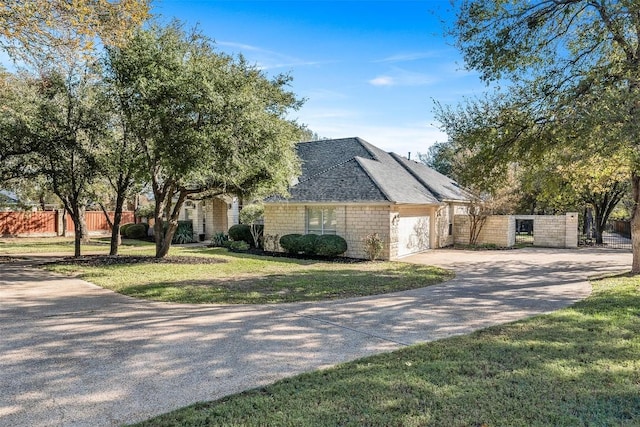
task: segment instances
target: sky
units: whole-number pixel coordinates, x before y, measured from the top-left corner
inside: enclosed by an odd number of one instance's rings
[[[453,45],[454,41],[443,34],[456,16],[448,0],[380,1],[332,1],[300,0],[296,1],[192,0],[154,0],[151,13],[164,23],[176,17],[188,28],[195,26],[215,41],[218,49],[226,53],[242,55],[270,76],[288,72],[292,77],[291,90],[306,101],[300,110],[294,112],[290,117],[307,126],[321,137],[337,138],[358,136],[383,149],[403,155],[425,153],[434,142],[446,140],[446,135],[440,131],[434,118],[434,101],[454,106],[465,98],[477,95],[486,89],[477,73],[466,71],[461,56]]]

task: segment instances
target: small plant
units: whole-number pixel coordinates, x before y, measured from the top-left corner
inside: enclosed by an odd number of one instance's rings
[[[384,246],[384,242],[380,237],[378,233],[373,233],[366,236],[364,240],[365,251],[371,261],[375,261],[382,253]]]
[[[244,206],[240,212],[240,221],[244,224],[248,225],[251,235],[253,239],[253,243],[247,242],[259,249],[261,241],[264,228],[262,224],[258,224],[258,221],[263,217],[264,211],[264,206],[258,203],[255,203]]]
[[[216,247],[223,247],[225,243],[225,242],[229,241],[229,236],[227,235],[223,232],[217,232],[212,236],[211,241],[211,246]]]
[[[127,237],[127,232],[128,228],[136,224],[132,223],[125,223],[127,224],[122,224],[120,227],[120,235],[123,237]]]
[[[193,243],[195,241],[193,233],[193,226],[191,220],[187,221],[178,221],[178,225],[172,240],[172,243],[177,244]]]
[[[235,252],[244,252],[250,249],[250,245],[244,241],[230,241],[227,246],[230,251]]]

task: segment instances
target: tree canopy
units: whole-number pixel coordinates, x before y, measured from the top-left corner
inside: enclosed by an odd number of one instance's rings
[[[62,0],[1,0],[0,5],[0,47],[9,52],[13,57],[23,58],[33,55],[39,56],[63,46],[72,50],[91,50],[97,37],[106,45],[119,45],[128,37],[131,31],[147,19],[149,8],[149,0],[76,0],[72,1]]]
[[[554,150],[561,146],[582,150],[588,147],[600,153],[603,160],[608,161],[611,152],[627,155],[636,206],[640,199],[640,140],[636,118],[640,101],[640,3],[632,0],[613,1],[603,0],[526,1],[522,0],[461,0],[457,20],[452,32],[469,68],[477,70],[486,81],[499,81],[503,88],[499,95],[462,107],[467,116],[464,124],[454,126],[483,129],[484,135],[477,133],[478,163],[485,162],[488,172],[495,172],[504,159],[537,160],[548,150]],[[634,257],[632,270],[640,273],[640,211],[634,209],[632,223]]]
[[[126,46],[109,48],[107,62],[108,82],[113,87],[128,127],[144,155],[144,165],[152,185],[156,206],[155,216],[156,256],[166,255],[176,228],[181,206],[188,197],[231,193],[255,198],[272,194],[286,194],[289,182],[299,168],[294,146],[301,136],[301,126],[286,118],[289,112],[302,104],[287,87],[291,77],[282,74],[269,80],[258,68],[248,65],[242,57],[236,59],[216,51],[209,39],[196,32],[186,33],[177,22],[165,27],[153,26],[148,29],[137,31]]]

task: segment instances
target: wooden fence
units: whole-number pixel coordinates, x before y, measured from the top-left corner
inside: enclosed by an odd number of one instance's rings
[[[58,236],[63,234],[63,212],[60,210],[56,211],[16,212],[0,212],[0,235],[5,236]],[[110,232],[110,228],[103,212],[99,211],[87,211],[85,216],[89,234],[106,234]],[[124,211],[122,218],[122,224],[135,222],[135,216],[133,211]],[[73,234],[74,230],[73,222],[68,214],[66,217],[66,229],[69,234]],[[109,212],[110,219],[113,220],[114,212]]]

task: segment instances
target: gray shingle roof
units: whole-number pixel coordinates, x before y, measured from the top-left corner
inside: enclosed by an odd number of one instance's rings
[[[297,145],[298,155],[302,161],[302,174],[295,185],[290,189],[291,196],[288,200],[292,202],[384,202],[426,204],[436,204],[443,200],[468,200],[466,193],[454,181],[423,165],[403,158],[394,153],[388,153],[359,138],[340,139],[305,142]],[[283,198],[269,198],[267,202],[283,201]]]

